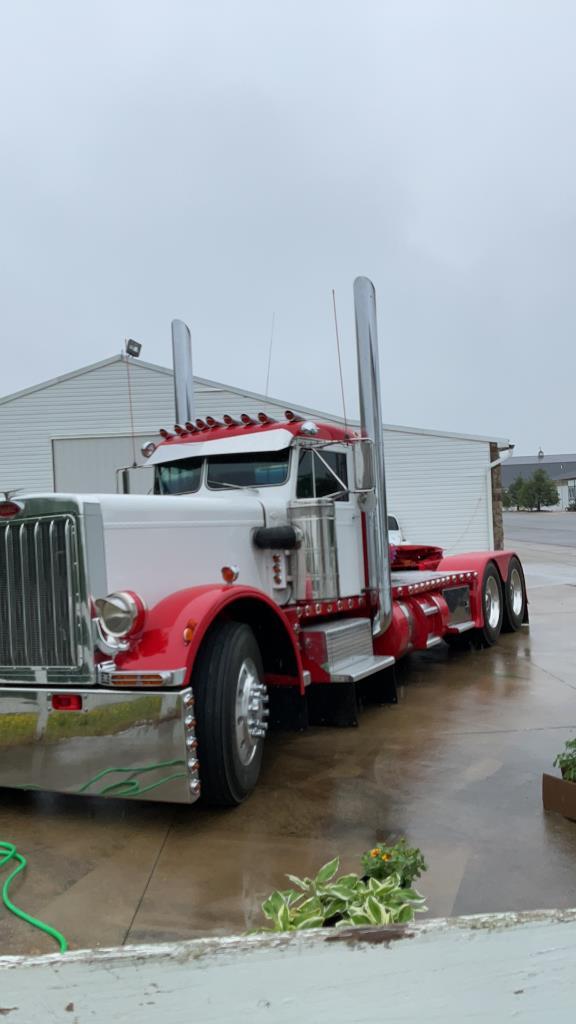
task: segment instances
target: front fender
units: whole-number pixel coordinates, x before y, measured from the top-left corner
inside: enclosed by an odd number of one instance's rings
[[[303,688],[303,674],[299,646],[289,619],[282,609],[266,594],[252,587],[214,584],[189,588],[167,596],[148,612],[143,633],[128,651],[120,653],[115,660],[118,670],[148,672],[186,668],[186,680],[189,681],[195,660],[206,633],[219,615],[228,612],[233,616],[233,607],[236,602],[248,600],[261,604],[268,614],[272,613],[275,617],[293,651],[297,672],[296,682]],[[190,639],[184,637],[185,629]]]

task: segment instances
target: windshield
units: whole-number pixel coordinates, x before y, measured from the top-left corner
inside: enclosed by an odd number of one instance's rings
[[[286,481],[288,476],[290,448],[279,452],[237,454],[214,456],[206,460],[201,457],[183,459],[155,466],[155,475],[154,494],[170,495],[189,494],[198,491],[201,485],[203,463],[207,462],[206,483],[212,489],[272,486],[282,484]]]
[[[218,489],[228,487],[257,487],[283,484],[286,480],[288,475],[289,457],[290,452],[288,448],[280,452],[254,453],[214,456],[208,459],[207,476],[207,486],[212,489]]]
[[[154,493],[165,495],[174,495],[192,493],[198,490],[200,486],[203,458],[188,458],[161,465],[155,466],[155,474]]]

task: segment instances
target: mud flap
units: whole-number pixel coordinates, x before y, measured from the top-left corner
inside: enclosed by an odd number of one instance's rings
[[[358,725],[358,712],[357,683],[319,683],[310,685],[307,690],[308,714],[310,724],[316,726],[346,727]]]
[[[268,686],[269,702],[269,725],[271,730],[305,731],[308,727],[309,722],[307,701],[305,696],[301,695],[297,686]]]
[[[389,668],[370,677],[358,683],[360,698],[363,705],[372,704],[382,705],[397,704],[398,700],[396,666],[394,665]]]

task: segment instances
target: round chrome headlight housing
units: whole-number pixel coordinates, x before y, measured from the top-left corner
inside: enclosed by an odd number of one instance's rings
[[[99,598],[94,602],[99,620],[105,632],[111,637],[120,639],[136,634],[141,631],[146,613],[146,606],[140,597],[133,592],[126,591],[113,593],[104,598]]]

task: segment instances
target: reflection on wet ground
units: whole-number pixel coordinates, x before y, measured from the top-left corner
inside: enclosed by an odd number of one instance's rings
[[[283,873],[309,874],[338,852],[346,869],[356,870],[361,852],[376,841],[402,834],[423,849],[431,867],[421,882],[432,915],[575,906],[576,825],[541,810],[540,779],[567,738],[576,735],[576,589],[550,568],[549,549],[541,554],[532,544],[527,556],[533,588],[530,631],[503,637],[497,649],[459,655],[440,647],[403,665],[399,706],[365,709],[358,729],[311,729],[305,734],[275,734],[269,740],[260,788],[246,805],[231,812],[3,791],[0,813],[0,839],[14,841],[30,856],[28,875],[14,887],[14,897],[24,908],[61,928],[75,948],[242,932],[259,922],[259,903],[271,889],[283,884]],[[0,953],[53,951],[49,940],[3,914],[0,919]],[[546,565],[546,584],[539,563]]]

